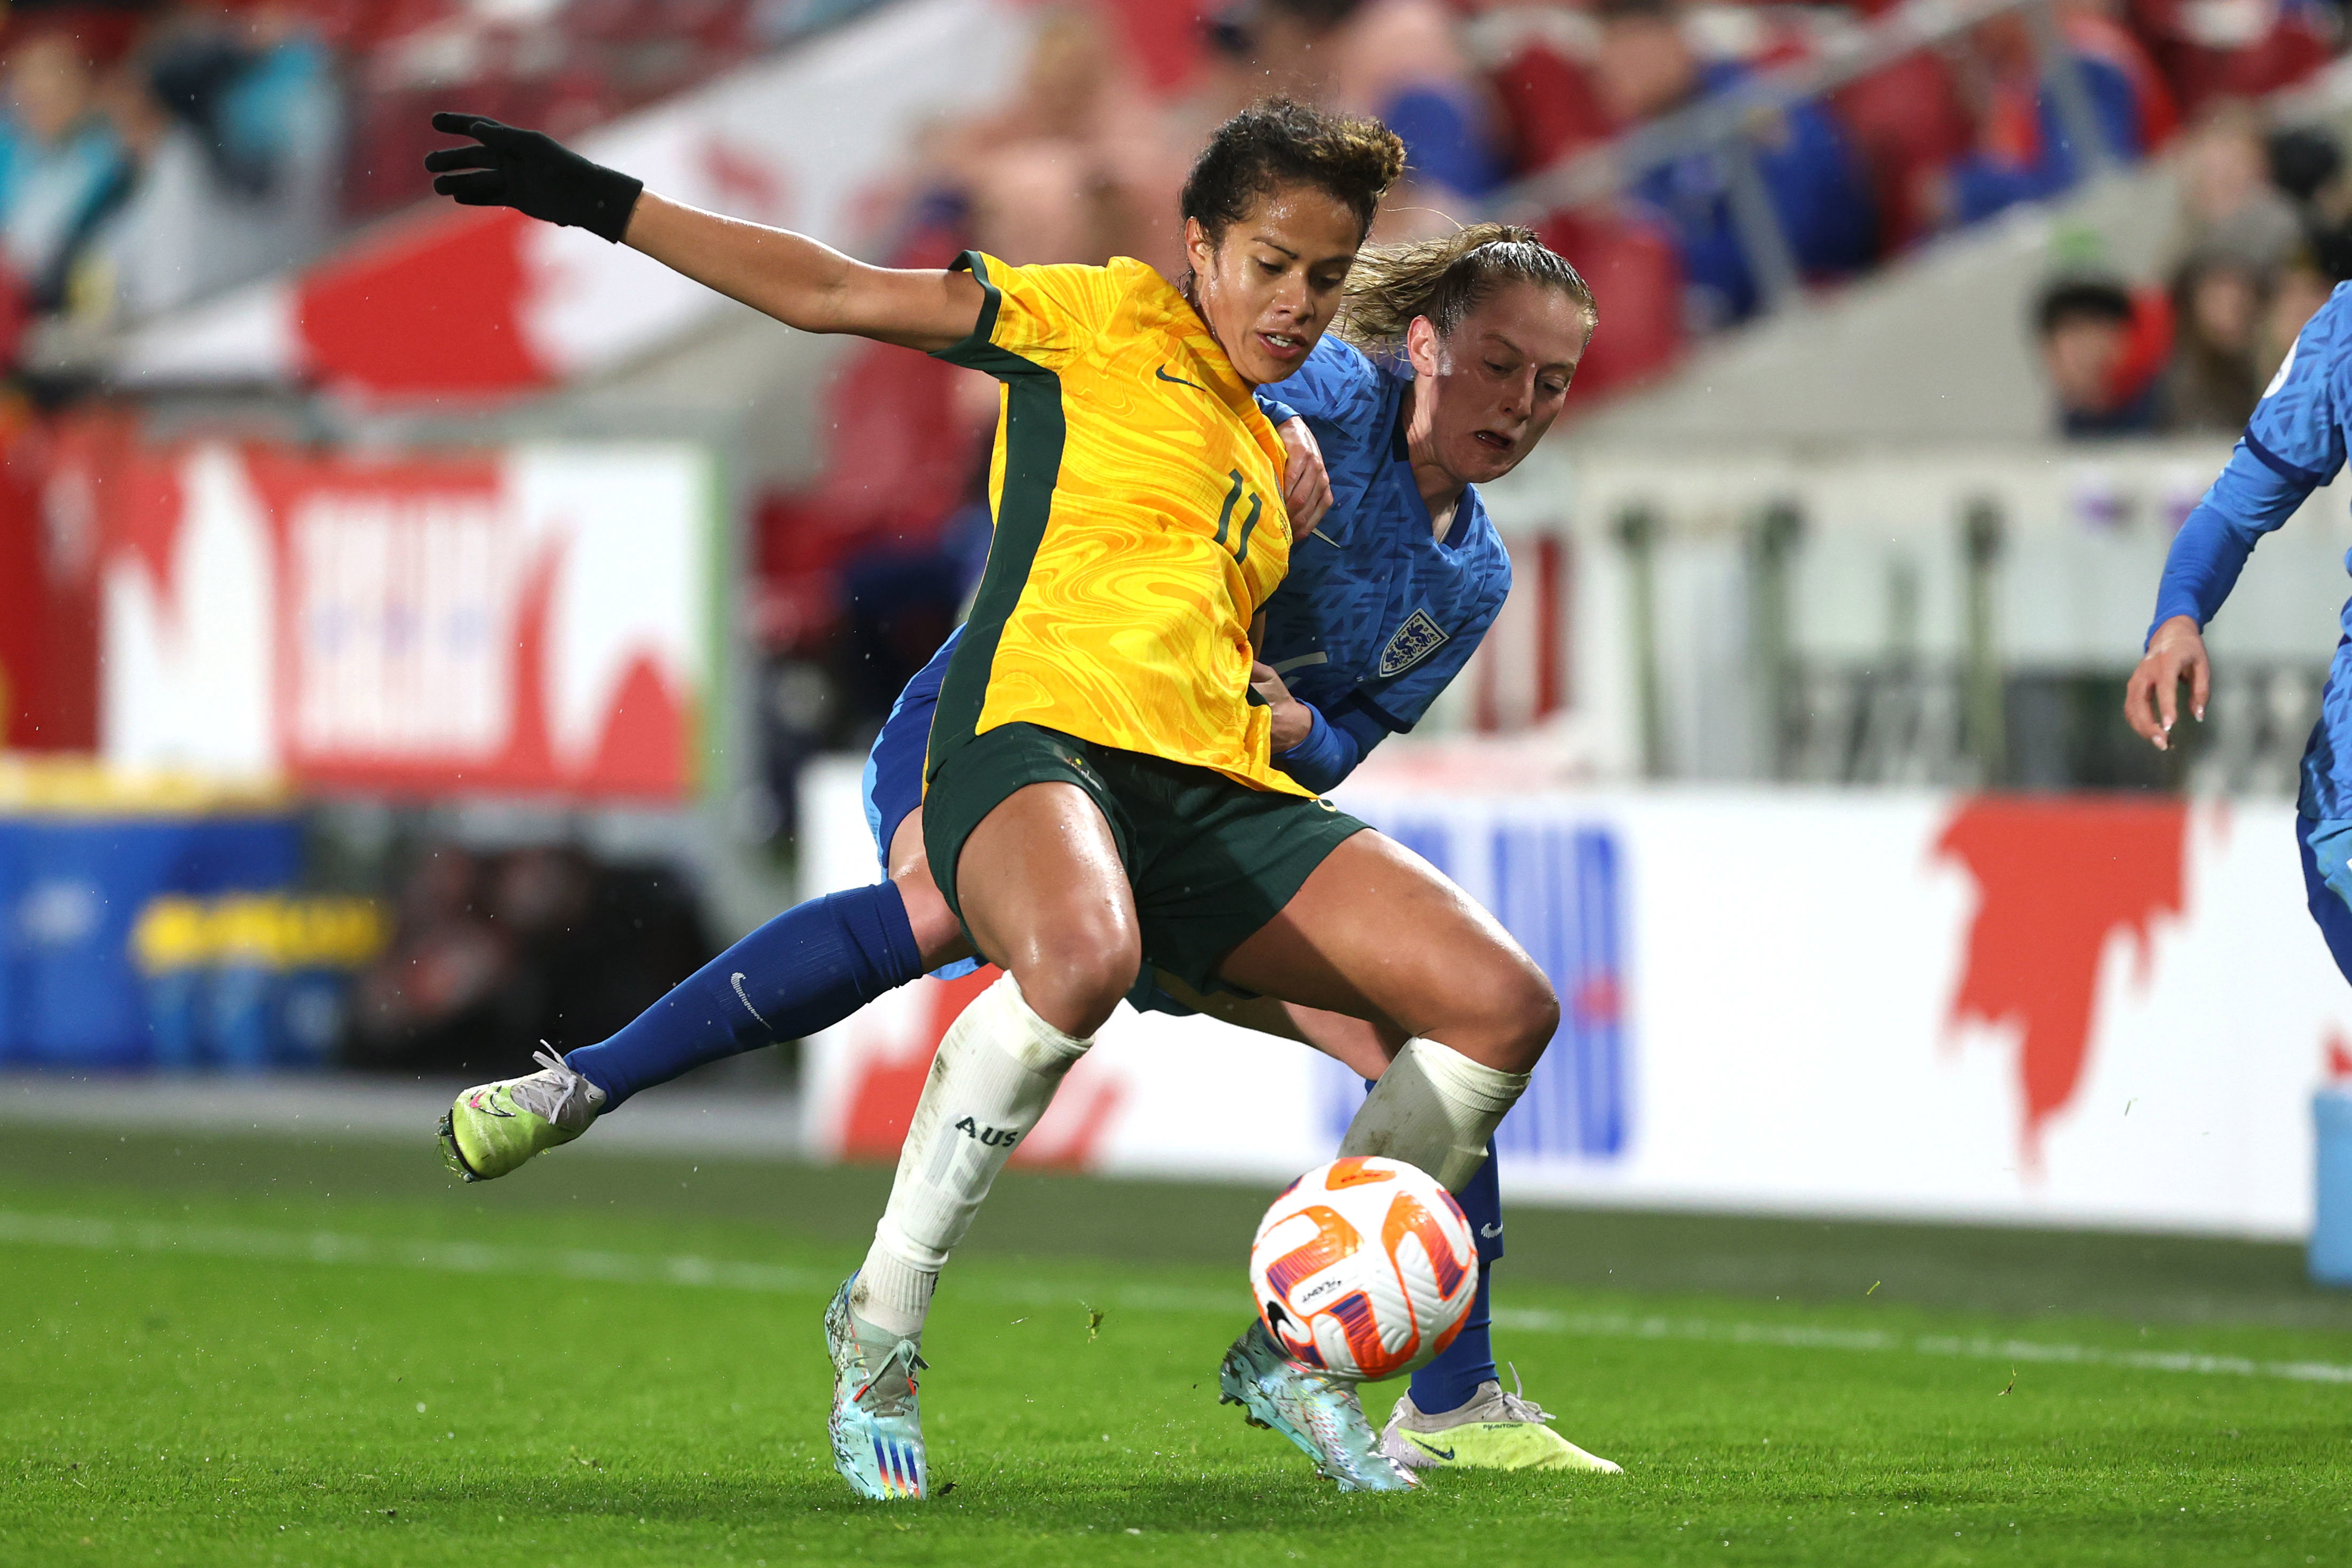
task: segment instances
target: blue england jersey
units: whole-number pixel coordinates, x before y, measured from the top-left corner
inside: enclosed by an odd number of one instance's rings
[[[1275,759],[1310,789],[1329,789],[1385,735],[1410,731],[1463,667],[1497,615],[1511,588],[1511,562],[1474,486],[1464,491],[1444,539],[1438,539],[1406,455],[1402,414],[1409,377],[1375,364],[1355,347],[1327,334],[1296,375],[1266,390],[1265,399],[1306,418],[1321,448],[1334,496],[1333,507],[1312,532],[1293,541],[1289,574],[1267,603],[1261,655],[1297,696],[1339,733],[1319,747],[1315,740]]]
[[[2283,526],[2315,489],[2329,482],[2346,462],[2346,422],[2352,417],[2352,284],[2340,285],[2303,330],[2266,390],[2226,466],[2179,530],[2168,555],[2150,635],[2168,619],[2188,614],[2201,628],[2217,614],[2260,537]],[[2322,703],[2322,715],[2304,759],[2298,807],[2305,817],[2326,821],[2352,818],[2352,642],[2340,644]],[[2340,616],[2346,638],[2352,639],[2352,601]]]

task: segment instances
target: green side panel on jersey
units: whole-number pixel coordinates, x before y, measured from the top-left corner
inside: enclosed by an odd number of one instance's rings
[[[986,259],[967,250],[954,266],[972,271],[986,295],[972,334],[934,357],[989,374],[1006,384],[1003,470],[986,568],[959,647],[950,662],[934,712],[926,762],[926,780],[934,775],[945,756],[977,733],[996,652],[1005,625],[1020,599],[1048,524],[1067,431],[1058,375],[990,341],[1002,302],[1001,290],[988,278]]]

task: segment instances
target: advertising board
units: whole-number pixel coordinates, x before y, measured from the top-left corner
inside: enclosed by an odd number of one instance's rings
[[[2352,998],[2305,912],[2289,804],[2138,798],[1720,789],[1478,793],[1391,768],[1341,790],[1339,800],[1443,867],[1504,921],[1554,980],[1564,1019],[1528,1093],[1498,1135],[1504,1190],[1517,1199],[2301,1235],[2310,1223],[2312,1090],[2352,1067]],[[1282,1180],[1328,1156],[1363,1090],[1350,1076],[1302,1048],[1202,1019],[1134,1016],[1123,1006],[1019,1158],[1097,1171]],[[845,1157],[890,1157],[938,1037],[978,980],[918,983],[815,1042],[807,1103],[813,1145]],[[815,892],[875,875],[852,770],[814,776],[803,801]]]
[[[657,801],[684,800],[693,786],[712,660],[711,481],[704,454],[679,445],[527,445],[471,455],[355,458],[284,447],[202,443],[145,448],[126,438],[71,451],[61,461],[88,466],[103,541],[101,747],[112,763],[421,795],[488,791]]]

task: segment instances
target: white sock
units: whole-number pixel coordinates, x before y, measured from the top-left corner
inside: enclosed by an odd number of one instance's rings
[[[851,1299],[852,1311],[883,1331],[910,1337],[920,1331],[939,1273],[1018,1142],[1036,1126],[1063,1078],[1091,1044],[1047,1024],[1031,1009],[1009,973],[968,1006],[944,1036],[911,1120],[888,1202]]]
[[[1382,1074],[1352,1121],[1339,1149],[1342,1155],[1382,1155],[1409,1163],[1433,1176],[1449,1192],[1458,1192],[1484,1164],[1486,1145],[1502,1118],[1528,1087],[1530,1074],[1503,1072],[1473,1061],[1436,1040],[1419,1036],[1409,1040]]]

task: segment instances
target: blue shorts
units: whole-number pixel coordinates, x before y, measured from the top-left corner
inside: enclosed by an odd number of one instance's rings
[[[899,695],[870,751],[864,774],[863,792],[866,815],[885,875],[888,874],[891,842],[900,824],[921,804],[927,751],[932,716],[950,661],[960,642],[962,629],[959,626]]]
[[[928,744],[937,696],[962,631],[960,626],[900,694],[869,753],[862,781],[865,811],[884,875],[888,876],[890,846],[898,827],[921,805]],[[954,961],[933,972],[939,978],[950,979],[975,972],[982,965],[976,957]]]
[[[2324,821],[2299,815],[2296,820],[2298,842],[2309,908],[2341,972],[2352,981],[2352,821],[2336,820]]]

